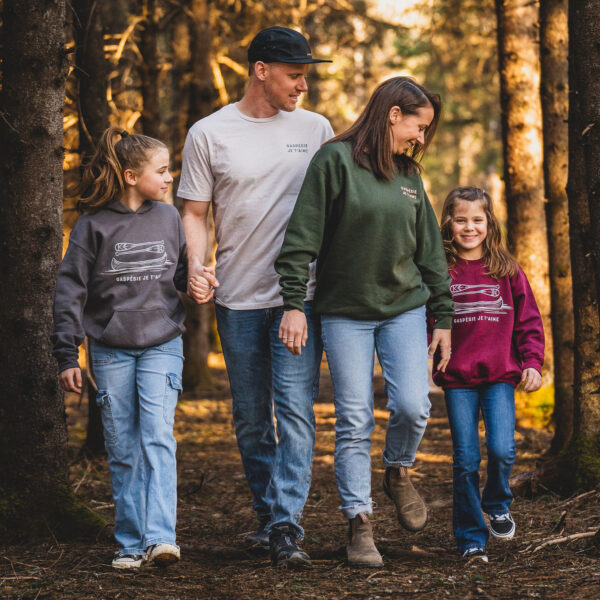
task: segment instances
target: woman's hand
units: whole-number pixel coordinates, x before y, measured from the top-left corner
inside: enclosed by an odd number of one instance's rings
[[[542,378],[540,373],[536,369],[532,368],[525,368],[522,374],[521,382],[523,383],[523,390],[527,393],[537,391],[541,386],[542,382]]]
[[[202,266],[202,273],[191,274],[188,280],[188,295],[198,304],[204,304],[213,298],[214,294],[214,288],[219,287],[219,283],[214,274],[214,267],[210,267]]]
[[[279,337],[290,352],[295,355],[301,355],[301,348],[305,346],[308,337],[306,317],[304,313],[297,309],[292,309],[284,312],[280,325],[279,332]]]
[[[433,329],[432,340],[428,350],[429,357],[432,359],[439,345],[441,355],[441,359],[437,366],[438,370],[444,373],[451,357],[451,329]]]
[[[82,377],[80,368],[70,368],[61,372],[59,376],[59,384],[61,388],[65,391],[75,392],[80,394],[82,391]]]

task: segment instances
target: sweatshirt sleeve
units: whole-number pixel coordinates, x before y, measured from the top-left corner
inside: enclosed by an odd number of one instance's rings
[[[513,297],[515,316],[513,339],[522,362],[522,369],[533,368],[540,372],[544,361],[544,351],[545,339],[542,319],[529,283],[523,270],[519,267],[516,275],[511,278],[511,285]]]
[[[309,265],[317,256],[322,245],[327,210],[326,206],[330,191],[327,173],[313,159],[308,169],[285,234],[284,241],[278,257],[275,262],[275,269],[280,277],[281,294],[284,302],[284,310],[297,309],[303,311],[304,302],[309,274]]]
[[[83,312],[87,299],[88,290],[87,286],[95,261],[95,256],[75,240],[74,229],[66,252],[58,273],[54,305],[54,326],[51,338],[53,345],[53,355],[58,360],[59,373],[69,368],[78,368],[78,348],[84,340],[85,334],[83,327]]]
[[[188,276],[187,263],[186,240],[183,225],[179,214],[177,214],[177,220],[179,243],[179,252],[178,261],[174,277],[174,283],[177,290],[186,293],[187,291],[187,280]]]
[[[420,272],[422,277],[430,292],[430,298],[427,304],[429,310],[434,320],[434,327],[442,329],[451,329],[454,306],[450,289],[451,278],[449,274],[440,231],[435,214],[426,193],[422,189],[423,199],[417,213],[416,228],[417,249],[415,253],[414,260]]]

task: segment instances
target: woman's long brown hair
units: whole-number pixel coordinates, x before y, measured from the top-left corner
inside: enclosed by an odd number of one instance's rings
[[[328,142],[346,141],[351,144],[353,158],[357,164],[372,171],[378,179],[392,180],[396,166],[403,173],[408,174],[421,171],[420,162],[435,133],[440,116],[442,106],[440,96],[428,91],[409,77],[399,76],[386,80],[377,87],[360,116],[351,127]],[[393,153],[389,114],[394,106],[400,107],[402,115],[415,115],[420,108],[431,106],[434,111],[434,118],[425,132],[424,144],[417,143],[406,153],[398,155]]]
[[[491,277],[498,280],[506,276],[512,277],[517,273],[518,264],[504,245],[501,228],[493,209],[493,203],[488,193],[481,189],[469,186],[455,188],[449,193],[443,205],[441,221],[441,230],[449,271],[456,265],[459,253],[453,238],[452,229],[452,221],[456,203],[460,201],[473,202],[479,202],[483,208],[487,221],[487,235],[483,243],[483,260]]]
[[[78,197],[77,208],[82,212],[96,210],[119,198],[125,192],[125,184],[122,173],[128,168],[139,172],[149,160],[154,152],[161,149],[166,149],[166,145],[157,139],[138,134],[128,134],[124,129],[116,127],[109,127],[102,135],[95,153],[91,160],[85,168],[80,182],[73,192],[73,197]]]

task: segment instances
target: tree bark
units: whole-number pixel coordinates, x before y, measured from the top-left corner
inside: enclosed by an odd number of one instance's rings
[[[0,102],[0,188],[4,191],[0,207],[0,270],[3,280],[3,292],[0,298],[0,338],[6,342],[0,347],[0,368],[3,390],[0,407],[0,538],[21,537],[25,533],[50,531],[59,536],[96,532],[104,522],[83,505],[72,492],[67,476],[67,442],[64,400],[58,386],[56,363],[51,355],[52,300],[61,252],[62,208],[63,110],[67,62],[64,42],[65,0],[3,0],[2,91]]]
[[[538,13],[537,4],[520,0],[496,0],[498,27],[498,47],[501,89],[504,172],[507,205],[509,246],[528,277],[542,316],[546,338],[546,357],[543,373],[544,385],[552,383],[553,365],[552,334],[550,319],[550,299],[548,269],[548,248],[545,213],[542,162],[541,113],[539,89],[539,54],[537,35]]]
[[[544,177],[547,203],[546,207],[550,274],[552,336],[554,344],[554,379],[555,393],[553,418],[555,430],[549,453],[555,455],[565,447],[572,433],[573,419],[573,376],[574,366],[573,343],[574,331],[569,236],[568,201],[566,191],[568,168],[568,0],[545,0],[540,3],[540,24],[541,94],[543,125],[544,163]]]
[[[109,111],[106,97],[109,71],[108,64],[104,55],[104,30],[101,13],[97,0],[73,0],[72,4],[75,14],[73,21],[73,31],[76,47],[76,71],[78,83],[79,141],[79,149],[82,165],[92,156],[95,151],[97,143],[109,123]]]
[[[104,54],[104,29],[101,10],[96,0],[74,0],[72,4],[75,15],[73,21],[73,31],[76,47],[76,71],[78,83],[79,141],[79,151],[81,163],[80,173],[93,155],[103,131],[109,126],[109,109],[107,101],[107,90],[109,69]],[[103,429],[100,410],[95,401],[95,390],[89,378],[92,368],[88,353],[85,389],[88,400],[88,421],[85,440],[82,451],[91,456],[102,454],[104,450]]]
[[[600,481],[600,236],[600,104],[600,0],[588,0],[584,2],[569,2],[569,171],[567,187],[571,233],[571,256],[573,275],[573,295],[575,326],[575,408],[572,439],[566,451],[566,463],[562,473],[570,489],[593,489]]]
[[[158,42],[159,25],[157,11],[156,0],[143,0],[143,13],[145,21],[140,48],[143,59],[141,66],[143,107],[141,120],[144,134],[158,139],[161,137],[160,128],[159,87],[159,76],[160,72]]]
[[[214,109],[214,102],[216,97],[211,66],[212,42],[209,5],[207,0],[193,0],[191,4],[190,30],[191,34],[191,54],[192,76],[190,86],[189,119],[188,128],[198,120],[211,114]],[[210,348],[210,325],[214,317],[214,310],[211,304],[198,305],[191,302],[186,302],[186,333],[184,337],[184,350],[186,357],[183,373],[183,385],[188,391],[200,392],[213,384],[211,374],[208,368],[208,355]],[[208,253],[212,248],[212,236],[209,237]]]

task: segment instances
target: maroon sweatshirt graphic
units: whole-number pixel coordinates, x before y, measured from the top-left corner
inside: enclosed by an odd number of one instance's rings
[[[434,367],[433,381],[443,388],[471,388],[486,384],[503,382],[518,386],[524,369],[531,368],[541,371],[544,358],[544,334],[541,316],[527,279],[520,266],[516,275],[496,280],[489,276],[483,260],[470,261],[459,259],[450,273],[452,278],[451,290],[455,306],[452,330],[452,356],[444,374]]]

